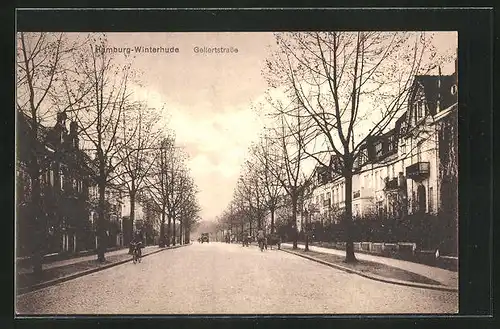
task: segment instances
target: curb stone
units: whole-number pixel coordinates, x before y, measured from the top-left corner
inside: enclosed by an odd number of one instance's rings
[[[380,276],[372,274],[367,274],[363,272],[355,270],[339,265],[335,264],[325,261],[309,256],[300,254],[289,250],[281,249],[282,251],[310,260],[320,263],[324,265],[344,271],[349,273],[356,274],[363,277],[377,281],[387,283],[400,285],[420,288],[427,289],[444,291],[453,292],[459,292],[458,288],[451,287],[447,286],[427,284],[411,282],[387,278]]]
[[[132,261],[132,258],[128,258],[123,260],[98,267],[78,272],[65,276],[44,282],[39,283],[34,285],[18,289],[17,296],[20,296],[25,294],[31,292],[38,290],[61,283],[83,276],[97,272],[103,270]],[[191,243],[184,245],[180,245],[169,247],[161,248],[144,255],[142,255],[142,258],[167,250],[175,249],[191,245]]]

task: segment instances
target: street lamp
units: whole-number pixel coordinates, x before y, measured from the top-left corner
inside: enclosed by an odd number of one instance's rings
[[[309,247],[308,234],[309,236],[308,227],[308,219],[309,213],[307,209],[304,210],[305,220],[304,232],[305,234],[305,246],[304,251],[309,251]]]
[[[318,211],[312,203],[308,205],[308,209],[307,207],[304,212],[305,214],[306,219],[306,223],[305,228],[306,226],[305,235],[305,251],[309,251],[309,241],[308,236],[309,238],[309,233],[308,226],[310,222],[310,217],[314,212],[318,212]]]

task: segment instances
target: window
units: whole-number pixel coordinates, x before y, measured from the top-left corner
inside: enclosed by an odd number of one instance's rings
[[[355,216],[359,216],[360,212],[359,211],[359,206],[360,205],[356,204],[354,206],[354,214]]]
[[[391,178],[397,177],[395,175],[395,164],[392,164],[391,169]]]
[[[335,198],[338,204],[340,202],[339,187],[337,186],[335,190],[335,196],[336,194]]]
[[[51,168],[49,171],[49,177],[50,185],[53,186],[54,186],[54,172]]]
[[[63,173],[61,171],[60,176],[60,190],[63,191],[64,191],[64,178],[65,178]]]
[[[388,152],[392,152],[394,149],[394,139],[395,141],[394,135],[390,135],[388,138]]]
[[[327,200],[331,200],[331,193],[329,192],[327,192],[326,196]]]
[[[413,189],[412,194],[412,198],[411,203],[412,213],[416,213],[416,210],[417,204],[415,191]]]
[[[427,206],[426,197],[426,193],[425,188],[423,185],[419,185],[417,189],[417,211],[420,213],[425,213],[426,211],[426,204]]]
[[[433,210],[433,187],[429,187],[429,194],[428,199],[429,197],[428,206],[429,212],[432,212]]]
[[[381,201],[377,201],[376,205],[377,211],[379,217],[383,217],[384,213],[384,209],[383,202]]]
[[[382,155],[382,144],[381,142],[377,142],[375,145],[376,156],[378,157]]]
[[[417,102],[417,115],[416,119],[418,120],[422,118],[423,116],[423,105],[421,100],[420,100],[418,101]]]

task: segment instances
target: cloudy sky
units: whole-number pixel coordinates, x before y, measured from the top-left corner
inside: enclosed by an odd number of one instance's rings
[[[165,108],[168,128],[175,130],[178,143],[185,148],[190,157],[189,166],[200,191],[199,198],[202,209],[202,219],[213,220],[226,206],[230,200],[239,173],[240,167],[246,156],[247,149],[251,142],[257,139],[263,127],[263,123],[252,109],[252,105],[264,99],[267,85],[261,73],[267,55],[275,43],[272,33],[113,33],[107,35],[110,46],[117,48],[142,46],[151,47],[178,47],[179,53],[133,53],[133,66],[142,72],[141,85],[135,88],[136,97],[147,101],[150,107]],[[436,40],[442,48],[454,50],[457,46],[457,35],[453,33],[438,34]],[[216,54],[196,53],[194,47],[224,47],[238,49],[237,53]],[[449,67],[443,68],[443,74],[452,73],[453,63]]]

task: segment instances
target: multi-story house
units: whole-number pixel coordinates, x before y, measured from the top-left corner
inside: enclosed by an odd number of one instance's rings
[[[35,146],[28,138],[32,124],[32,120],[22,112],[18,112],[17,123],[17,196],[16,202],[17,246],[18,256],[28,255],[31,230],[30,200],[31,194],[31,180],[28,173],[30,169],[29,161],[31,153],[36,151],[40,166],[41,202],[41,211],[46,223],[46,253],[74,252],[88,248],[92,238],[92,228],[88,220],[89,202],[89,188],[92,184],[92,173],[87,156],[79,147],[78,127],[76,122],[71,122],[69,132],[66,126],[66,113],[59,113],[54,127],[48,128],[38,124],[39,138]]]
[[[457,142],[458,138],[457,131],[458,119],[457,115],[458,89],[457,68],[455,63],[455,73],[447,76],[416,76],[410,92],[407,111],[397,119],[392,129],[382,135],[369,138],[362,147],[354,167],[353,186],[353,216],[364,218],[374,215],[385,218],[401,219],[408,215],[420,213],[435,215],[441,220],[448,222],[449,236],[445,238],[449,251],[453,253],[456,248],[457,216],[457,176]],[[314,192],[308,203],[314,205],[311,221],[328,221],[338,222],[345,204],[345,186],[343,177],[336,173],[336,156],[332,156],[329,168],[316,168],[319,187]]]

